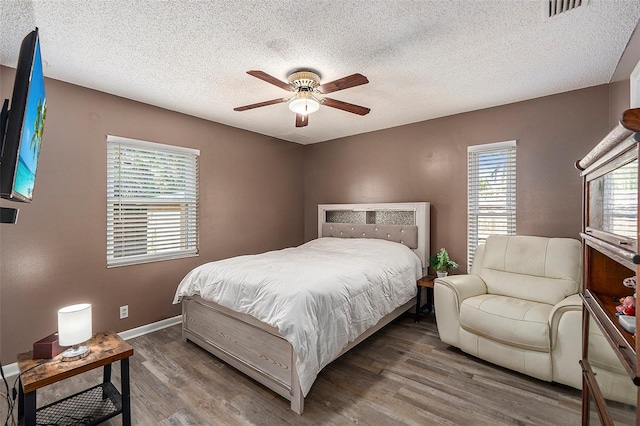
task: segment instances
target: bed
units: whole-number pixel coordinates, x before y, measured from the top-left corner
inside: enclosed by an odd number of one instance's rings
[[[415,305],[416,281],[426,270],[429,253],[429,203],[335,204],[318,206],[318,238],[298,247],[207,263],[194,269],[182,280],[176,292],[174,303],[182,303],[183,321],[183,339],[193,342],[290,401],[293,412],[303,414],[305,396],[322,368]]]

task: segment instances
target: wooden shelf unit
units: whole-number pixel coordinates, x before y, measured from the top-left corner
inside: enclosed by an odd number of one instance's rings
[[[638,353],[638,339],[620,326],[616,311],[620,298],[633,294],[634,290],[624,286],[622,280],[637,275],[640,258],[638,254],[638,156],[640,141],[640,108],[625,111],[619,124],[586,156],[575,164],[583,178],[583,230],[582,234],[584,261],[583,290],[581,294],[583,301],[583,349],[581,364],[583,368],[583,425],[588,425],[597,420],[603,425],[630,424],[628,417],[621,421],[615,410],[630,414],[635,419],[631,424],[640,425],[637,407],[640,402],[640,375]],[[595,323],[617,357],[618,365],[611,365],[612,370],[624,371],[632,383],[635,394],[627,394],[627,403],[605,399],[596,368],[598,361],[589,346],[590,329]]]

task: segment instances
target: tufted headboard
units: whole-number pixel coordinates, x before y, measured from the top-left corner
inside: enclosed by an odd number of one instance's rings
[[[418,202],[414,203],[385,203],[363,204],[330,204],[318,205],[318,237],[359,238],[375,238],[384,239],[404,244],[411,248],[422,261],[423,269],[425,273],[428,266],[430,235],[430,204],[426,202]]]
[[[418,227],[414,225],[354,224],[342,223],[324,223],[322,226],[322,237],[350,238],[367,238],[384,239],[400,243],[406,245],[410,248],[414,249],[418,249]]]

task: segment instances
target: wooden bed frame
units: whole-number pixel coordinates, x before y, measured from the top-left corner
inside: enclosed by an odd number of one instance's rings
[[[291,401],[291,410],[301,415],[304,408],[304,399],[296,369],[296,355],[290,343],[283,338],[276,328],[264,323],[249,315],[233,311],[214,302],[205,300],[198,296],[190,296],[182,299],[182,310],[183,338],[200,346],[223,361],[234,367],[285,398]],[[384,204],[357,204],[319,205],[319,236],[322,236],[322,224],[326,222],[327,212],[350,210],[356,212],[367,212],[382,211],[413,212],[414,225],[418,226],[418,247],[414,250],[420,258],[425,272],[429,253],[429,203],[386,203]],[[405,312],[415,305],[415,297],[384,317],[373,327],[369,329],[348,345],[336,358],[340,356]]]

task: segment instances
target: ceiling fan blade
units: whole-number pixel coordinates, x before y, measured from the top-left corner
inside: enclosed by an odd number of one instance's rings
[[[369,82],[366,77],[358,73],[345,77],[341,78],[337,80],[320,85],[317,90],[324,94],[332,93],[333,92],[346,89],[357,86],[365,84]]]
[[[330,98],[324,98],[323,105],[342,110],[363,116],[369,113],[371,109],[364,107]]]
[[[280,80],[262,71],[256,70],[251,70],[246,73],[264,81],[274,85],[288,91],[292,91],[293,90],[292,86],[287,83]]]
[[[286,101],[286,99],[278,98],[277,99],[273,99],[271,100],[253,104],[243,106],[234,108],[234,111],[244,111],[260,107],[276,104],[281,103]]]
[[[306,115],[300,114],[296,114],[296,127],[304,127],[308,125],[308,114]]]

